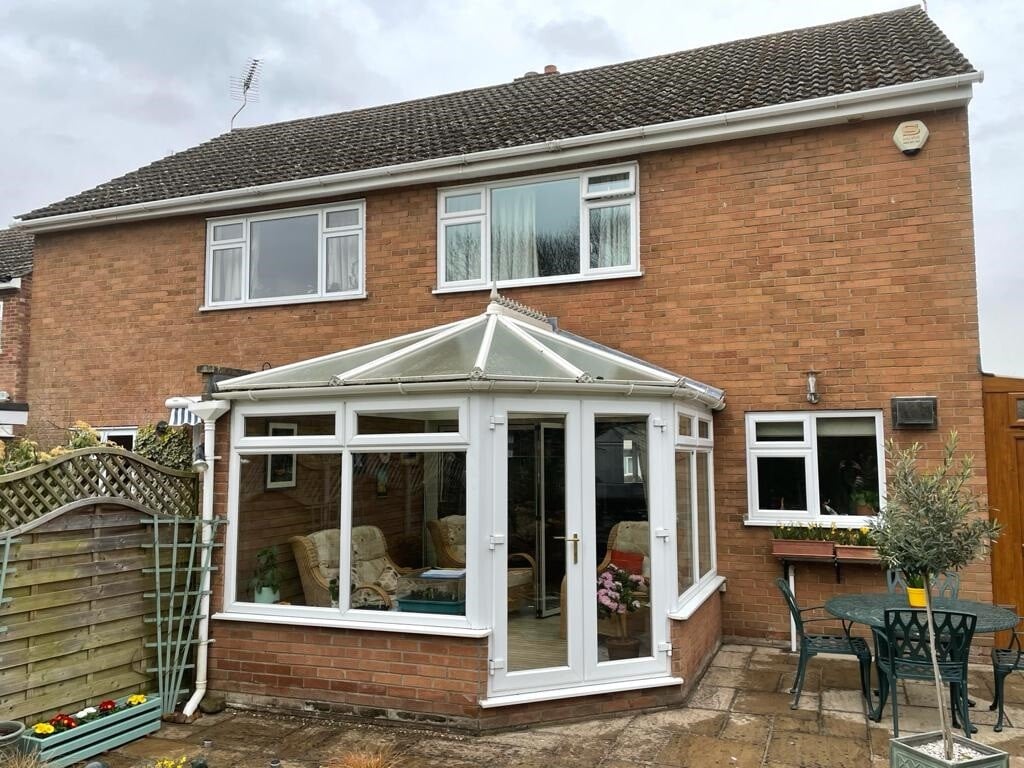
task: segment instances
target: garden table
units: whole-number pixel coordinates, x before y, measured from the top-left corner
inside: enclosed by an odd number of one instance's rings
[[[846,627],[853,623],[865,624],[873,629],[884,630],[885,622],[885,610],[890,609],[910,609],[906,594],[885,592],[839,595],[826,600],[824,607],[829,614],[841,619]],[[951,611],[974,614],[977,618],[975,633],[992,633],[1015,628],[1019,620],[1014,611],[983,602],[961,599],[932,597],[932,610]],[[882,711],[880,706],[876,714],[879,718]],[[872,701],[868,700],[869,711]]]

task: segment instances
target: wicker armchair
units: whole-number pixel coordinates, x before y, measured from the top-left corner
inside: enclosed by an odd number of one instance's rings
[[[296,563],[306,604],[312,606],[331,606],[331,598],[329,582],[333,578],[337,578],[339,573],[340,533],[339,528],[321,530],[307,535],[292,536],[289,540]]]

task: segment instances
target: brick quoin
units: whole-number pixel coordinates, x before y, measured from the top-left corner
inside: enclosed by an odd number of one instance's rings
[[[901,443],[922,442],[924,458],[935,459],[950,428],[959,431],[962,450],[975,456],[977,489],[986,486],[967,122],[965,108],[905,116],[925,120],[931,135],[918,156],[904,157],[891,142],[898,117],[622,157],[639,163],[641,277],[507,290],[505,294],[558,318],[561,327],[727,391],[727,408],[714,416],[718,568],[729,585],[687,622],[673,622],[674,672],[692,678],[719,642],[719,622],[725,637],[780,642],[788,638],[788,618],[773,582],[782,569],[769,552],[769,529],[744,525],[747,503],[744,414],[749,411],[880,408],[887,433]],[[36,236],[29,391],[32,399],[30,430],[38,437],[79,417],[93,423],[134,424],[165,418],[164,397],[199,392],[196,365],[207,363],[252,370],[289,363],[478,314],[486,303],[486,291],[436,295],[436,187],[424,185],[343,197],[366,199],[366,300],[202,312],[206,218],[187,216]],[[339,708],[393,708],[499,728],[559,711],[558,703],[480,712],[474,701],[486,691],[486,642],[219,621],[214,623],[213,680],[218,688],[277,701],[321,701]],[[830,567],[802,566],[796,571],[801,602],[815,602],[836,592],[883,588],[879,568],[845,567],[841,585]],[[939,404],[939,431],[894,431],[888,413],[892,396],[935,395]],[[573,700],[573,714],[655,705],[681,693],[655,690]],[[345,662],[346,642],[384,654],[376,662],[403,670],[388,673]],[[976,565],[964,575],[964,595],[989,600],[992,582],[986,565]],[[805,370],[818,369],[821,403],[810,407],[805,398]],[[446,655],[441,649],[468,653],[478,667],[422,661]],[[215,496],[219,514],[226,512],[226,472],[220,472]],[[229,445],[221,427],[219,452],[225,456]],[[399,637],[418,647],[398,648]]]

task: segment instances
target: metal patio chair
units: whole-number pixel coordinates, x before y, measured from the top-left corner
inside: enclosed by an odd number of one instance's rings
[[[837,621],[827,616],[804,618],[804,614],[823,609],[823,606],[799,608],[787,581],[781,577],[776,579],[776,583],[786,602],[796,627],[799,640],[799,659],[797,672],[793,687],[790,692],[796,694],[789,708],[797,708],[805,679],[807,663],[813,656],[823,653],[855,656],[859,661],[862,690],[865,700],[869,702],[870,671],[872,656],[869,646],[862,638],[851,637],[848,632],[848,627],[844,626],[844,633],[840,635],[807,633],[805,626],[816,622]]]
[[[1017,628],[1014,632],[1008,646],[1004,648],[993,648],[991,654],[994,679],[995,697],[989,709],[994,710],[998,709],[998,718],[993,730],[998,732],[1002,730],[1004,721],[1004,689],[1005,679],[1012,671],[1024,671],[1024,617],[1019,616]]]
[[[958,599],[960,581],[958,573],[951,571],[943,571],[933,577],[930,583],[930,592],[933,596],[952,599]],[[889,568],[886,573],[887,590],[891,593],[905,593],[907,585],[903,573],[899,570]]]

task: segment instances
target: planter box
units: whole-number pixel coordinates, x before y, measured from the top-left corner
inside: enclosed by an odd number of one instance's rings
[[[835,554],[835,546],[833,542],[827,541],[788,539],[776,539],[772,538],[772,555],[778,558],[793,561],[833,561]]]
[[[890,740],[890,768],[971,768],[1007,768],[1009,753],[954,734],[954,742],[969,747],[983,756],[974,759],[953,763],[941,758],[935,758],[916,749],[917,746],[937,741],[941,743],[943,734],[938,731]]]
[[[159,729],[161,725],[162,705],[158,694],[147,694],[147,702],[103,716],[65,731],[41,738],[28,731],[22,734],[19,745],[22,753],[37,752],[50,768],[63,768],[134,740]],[[119,706],[123,705],[127,697],[116,700]]]
[[[877,547],[867,546],[835,544],[835,558],[841,562],[881,563]]]
[[[442,614],[465,615],[465,601],[439,601],[398,598],[399,611],[410,612]]]

